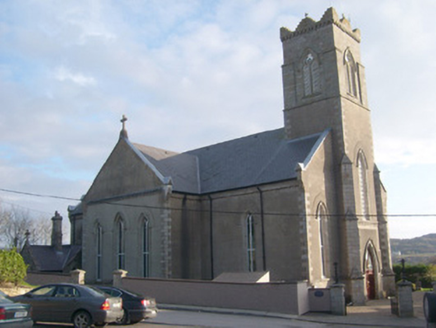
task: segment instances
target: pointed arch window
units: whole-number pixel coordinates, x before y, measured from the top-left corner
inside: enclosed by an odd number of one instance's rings
[[[253,214],[248,214],[247,218],[246,218],[247,240],[246,239],[247,247],[248,269],[249,272],[253,272],[256,271],[256,251],[255,232],[254,219],[252,215]]]
[[[347,88],[347,92],[354,97],[358,98],[359,93],[358,86],[359,88],[358,81],[357,66],[355,62],[354,58],[352,54],[348,49],[345,53],[344,62],[345,60],[346,72]]]
[[[143,269],[143,274],[144,278],[149,276],[150,268],[150,222],[148,218],[143,219],[142,241],[142,247]]]
[[[100,224],[97,225],[96,236],[96,279],[97,281],[101,281],[102,277],[102,259],[103,239],[103,230]]]
[[[120,269],[125,269],[125,251],[124,224],[123,220],[119,219],[117,223],[117,268]]]
[[[361,214],[364,219],[369,220],[369,213],[368,190],[368,172],[367,174],[368,169],[367,162],[363,151],[359,151],[357,160],[357,164],[359,181],[359,188],[361,208]]]
[[[319,232],[319,237],[321,268],[321,273],[322,277],[328,277],[327,266],[327,247],[326,243],[327,239],[327,231],[326,227],[327,223],[326,221],[327,217],[326,214],[327,214],[325,205],[321,202],[318,206],[316,216],[318,222]]]
[[[319,63],[315,55],[311,51],[310,50],[304,58],[303,67],[303,72],[304,94],[306,96],[310,96],[316,94],[320,92],[320,76]]]

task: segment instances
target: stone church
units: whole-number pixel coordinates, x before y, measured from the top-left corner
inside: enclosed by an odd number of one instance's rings
[[[386,193],[374,160],[373,140],[365,81],[365,72],[360,53],[360,31],[351,27],[347,19],[339,17],[331,7],[318,22],[306,16],[293,31],[282,27],[280,31],[284,58],[282,68],[284,103],[284,127],[180,153],[132,142],[128,136],[124,119],[118,141],[79,205],[69,210],[72,226],[72,244],[82,244],[82,261],[88,282],[106,282],[111,280],[114,269],[125,269],[130,276],[211,280],[225,272],[269,272],[271,281],[307,281],[309,286],[326,287],[337,281],[346,285],[346,296],[356,304],[391,294],[395,287],[391,263],[386,207]]]

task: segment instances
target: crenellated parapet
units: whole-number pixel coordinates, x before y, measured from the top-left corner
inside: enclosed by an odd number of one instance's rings
[[[330,7],[332,8],[327,9],[322,18],[318,22],[307,16],[300,22],[295,31],[292,31],[285,27],[280,28],[280,37],[282,42],[294,37],[316,30],[325,26],[333,24],[340,28],[344,32],[360,43],[361,38],[360,29],[355,29],[353,30],[349,21],[349,20],[344,17],[340,18],[339,17],[334,8]]]

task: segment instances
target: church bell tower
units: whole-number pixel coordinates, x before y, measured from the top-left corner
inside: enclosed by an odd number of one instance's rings
[[[328,209],[338,220],[340,243],[338,253],[340,274],[347,287],[347,292],[355,304],[363,304],[369,293],[365,288],[368,283],[364,270],[370,263],[380,263],[374,270],[376,274],[375,293],[382,294],[384,278],[382,274],[391,275],[389,242],[387,230],[385,196],[374,161],[372,131],[367,98],[364,67],[361,63],[360,48],[360,31],[352,28],[350,22],[344,17],[340,18],[333,8],[329,8],[318,22],[306,15],[294,31],[281,27],[280,34],[283,47],[284,62],[282,67],[285,133],[288,140],[323,132],[330,129],[332,138],[333,162],[336,188],[336,205]]]
[[[327,128],[331,128],[335,130],[343,151],[347,152],[345,142],[342,137],[351,128],[355,132],[355,126],[347,126],[346,118],[350,115],[352,120],[357,116],[359,130],[363,133],[371,132],[367,99],[364,68],[361,63],[360,52],[360,31],[356,29],[352,30],[350,23],[345,17],[340,19],[333,8],[329,8],[318,23],[307,15],[300,23],[294,32],[286,28],[281,28],[280,34],[283,46],[284,62],[282,68],[284,100],[284,116],[286,135],[290,139],[321,132]]]

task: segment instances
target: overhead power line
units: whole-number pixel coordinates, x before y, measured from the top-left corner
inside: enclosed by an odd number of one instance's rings
[[[141,208],[154,209],[165,210],[180,211],[195,212],[209,212],[209,210],[181,208],[172,207],[156,206],[147,205],[129,204],[124,203],[121,205],[126,207]],[[0,188],[0,192],[1,191],[29,196],[66,200],[81,201],[81,199],[60,196],[48,195],[26,192]],[[436,217],[436,214],[385,214],[385,217],[393,218],[406,217],[418,217],[422,218],[431,217]],[[301,216],[316,216],[316,214],[306,214],[283,212],[264,212],[263,215],[278,216],[292,216],[296,217]],[[223,211],[214,209],[213,213],[221,214],[238,215],[246,213],[246,211]],[[120,203],[115,201],[102,201],[98,203],[102,203],[112,205],[120,205]],[[334,214],[333,213],[322,215],[325,217],[333,217],[344,216],[344,214]],[[380,215],[374,214],[369,214],[365,216],[372,217],[377,217]],[[352,214],[355,216],[360,217],[365,215],[359,214]],[[262,213],[250,212],[256,215],[256,214],[260,215]]]
[[[25,195],[30,196],[45,198],[52,198],[56,199],[69,200],[79,201],[81,200],[76,198],[62,197],[64,196],[47,195],[34,193],[19,191],[12,190],[1,188],[0,187],[0,191],[2,191],[10,193]]]

